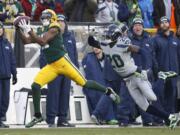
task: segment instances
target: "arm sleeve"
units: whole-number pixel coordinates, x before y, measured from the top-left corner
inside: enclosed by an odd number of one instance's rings
[[[104,49],[102,50],[109,48],[110,48],[108,43],[102,42],[101,42],[97,40],[92,36],[89,36],[88,39],[88,44],[92,47],[99,48],[100,49]]]
[[[100,42],[96,40],[95,39],[93,36],[89,36],[88,39],[88,44],[92,47],[98,48],[101,49]]]

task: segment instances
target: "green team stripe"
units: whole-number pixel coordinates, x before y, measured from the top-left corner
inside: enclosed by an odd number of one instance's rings
[[[86,81],[86,79],[76,66],[72,63],[68,55],[65,54],[64,56],[67,61],[73,66],[82,78]]]

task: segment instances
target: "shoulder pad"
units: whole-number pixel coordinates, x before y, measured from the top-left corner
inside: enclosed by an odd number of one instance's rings
[[[54,27],[58,27],[56,28],[60,29],[60,24],[58,22],[54,22],[50,24],[49,29]]]
[[[118,43],[124,44],[128,45],[131,44],[131,40],[127,37],[122,37],[118,38]]]

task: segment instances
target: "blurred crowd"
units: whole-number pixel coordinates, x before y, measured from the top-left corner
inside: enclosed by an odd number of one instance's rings
[[[119,21],[121,22],[125,22],[130,26],[134,17],[140,17],[143,19],[145,28],[152,28],[158,26],[160,17],[167,16],[170,21],[171,28],[175,28],[180,22],[180,0],[0,0],[0,21],[5,22],[11,22],[15,16],[24,14],[31,17],[33,21],[39,21],[42,10],[49,8],[53,10],[58,14],[63,14],[67,17],[67,21],[78,22],[98,22],[107,23]]]

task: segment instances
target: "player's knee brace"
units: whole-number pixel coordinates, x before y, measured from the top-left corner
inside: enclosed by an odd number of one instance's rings
[[[38,84],[34,82],[31,86],[33,92],[35,90],[40,90],[41,88],[42,87]]]

